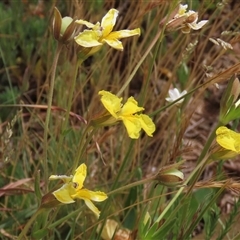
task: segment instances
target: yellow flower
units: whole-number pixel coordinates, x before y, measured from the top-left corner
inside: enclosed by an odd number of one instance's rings
[[[224,148],[225,149],[230,150],[239,154],[240,152],[240,133],[237,133],[231,130],[224,126],[220,126],[216,131],[216,140],[220,146]]]
[[[84,200],[87,207],[95,213],[98,218],[100,214],[100,212],[92,202],[92,201],[101,202],[107,199],[107,195],[103,192],[97,191],[96,192],[83,188],[83,183],[86,177],[87,173],[87,167],[85,164],[81,164],[75,171],[75,172],[74,176],[58,175],[52,175],[48,178],[51,180],[61,179],[64,183],[64,185],[59,189],[53,192],[53,194],[59,202],[66,204],[70,204],[76,201],[74,200],[78,198]]]
[[[84,25],[93,30],[85,30],[75,37],[75,41],[81,46],[85,47],[86,48],[93,48],[93,53],[95,52],[105,43],[118,50],[123,50],[123,46],[121,42],[119,39],[128,37],[136,35],[140,35],[140,30],[139,28],[132,30],[126,30],[116,31],[112,32],[114,26],[116,22],[116,19],[118,15],[118,11],[115,9],[110,9],[108,13],[104,16],[101,22],[101,25],[98,21],[95,25],[87,21],[83,20],[77,20],[76,23]]]
[[[137,101],[132,97],[128,98],[127,102],[123,105],[122,104],[122,98],[119,98],[115,95],[107,91],[99,91],[99,95],[101,95],[101,101],[104,106],[108,111],[117,121],[119,120],[123,121],[124,124],[127,130],[129,137],[135,139],[139,138],[141,129],[142,129],[146,132],[148,136],[152,136],[152,134],[155,130],[155,126],[150,117],[144,114],[137,114],[140,112],[144,110],[144,108],[143,107],[139,107]]]

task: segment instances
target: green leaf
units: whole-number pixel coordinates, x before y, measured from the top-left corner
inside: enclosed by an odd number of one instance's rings
[[[45,228],[34,232],[33,234],[32,232],[32,236],[33,238],[39,240],[37,239],[42,239],[44,237],[48,234],[48,229]]]

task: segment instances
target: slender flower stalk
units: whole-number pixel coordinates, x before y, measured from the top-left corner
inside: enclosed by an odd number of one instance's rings
[[[83,131],[83,133],[79,142],[77,150],[76,156],[73,163],[73,169],[76,169],[79,164],[82,157],[87,148],[90,141],[91,141],[94,134],[96,130],[96,129],[89,125],[87,125],[87,126]]]
[[[49,125],[51,113],[52,103],[53,99],[53,95],[55,79],[57,64],[59,57],[61,51],[63,46],[61,43],[58,43],[58,44],[55,57],[53,61],[51,78],[50,81],[50,87],[48,97],[48,106],[47,110],[45,123],[44,128],[44,144],[43,151],[44,160],[43,158],[44,172],[44,179],[45,183],[47,183],[48,177],[48,156],[47,152],[48,146],[48,139]],[[49,185],[45,184],[45,190],[47,193],[48,186]]]
[[[78,60],[74,67],[74,74],[72,78],[72,80],[70,84],[70,90],[69,90],[67,106],[66,112],[63,124],[61,131],[64,132],[67,128],[67,126],[70,114],[72,103],[74,91],[75,89],[77,76],[78,70],[82,62],[82,59],[78,59]],[[59,141],[59,145],[58,143],[59,149],[60,149],[63,143],[64,138],[64,134],[60,134]],[[58,160],[60,156],[60,151],[57,152],[56,160]],[[55,166],[53,168],[55,171],[57,164],[57,162],[55,162]],[[74,169],[77,167],[78,163],[77,162]]]
[[[25,225],[23,229],[17,239],[17,240],[26,239],[27,239],[27,233],[29,229],[33,223],[40,214],[46,210],[47,209],[41,208],[39,208],[31,217]]]

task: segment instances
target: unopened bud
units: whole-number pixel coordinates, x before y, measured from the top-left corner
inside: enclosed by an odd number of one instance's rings
[[[113,125],[117,123],[118,122],[112,115],[106,114],[108,115],[104,115],[96,117],[90,121],[90,125],[94,127],[101,127]]]
[[[62,203],[58,201],[52,193],[53,192],[50,192],[48,193],[42,197],[41,203],[41,207],[44,208],[51,208],[61,205]]]
[[[55,6],[54,12],[53,27],[53,34],[55,39],[58,40],[60,39],[60,35],[62,23],[62,18],[61,14]]]
[[[75,20],[68,16],[62,18],[61,14],[55,6],[54,12],[53,27],[53,33],[54,37],[56,40],[66,44],[67,43],[74,38],[75,28]]]
[[[181,162],[162,168],[156,176],[155,180],[156,180],[161,184],[165,185],[166,186],[172,187],[181,185],[183,183],[184,175],[181,171],[177,169],[180,164],[182,164],[182,162]]]
[[[72,23],[73,19],[71,17],[67,16],[63,18],[62,19],[62,24],[60,34],[63,36],[66,30],[71,23]]]

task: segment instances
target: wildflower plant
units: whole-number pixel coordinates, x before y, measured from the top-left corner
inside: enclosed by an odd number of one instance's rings
[[[18,2],[0,3],[0,13],[3,17],[0,50],[2,68],[0,74],[3,86],[0,92],[1,107],[0,118],[0,130],[2,142],[0,152],[4,162],[0,162],[1,232],[3,238],[24,239],[192,239],[201,224],[203,239],[222,239],[231,231],[232,236],[237,235],[232,227],[239,210],[239,201],[233,201],[227,221],[219,223],[219,217],[225,209],[218,203],[231,191],[238,193],[240,186],[239,180],[224,170],[229,166],[223,160],[234,158],[238,162],[240,137],[238,132],[230,129],[239,129],[239,82],[240,66],[237,49],[238,8],[213,2],[210,6],[203,1],[190,1],[180,4],[178,0],[168,1],[92,1],[59,1],[56,6],[47,1],[40,1],[30,6],[24,1]],[[219,35],[222,30],[236,32],[224,42],[230,44],[227,51],[212,44],[209,49],[209,39],[224,45]],[[22,21],[8,21],[16,16]],[[184,107],[175,108],[171,105],[181,106],[184,100]],[[12,110],[6,118],[5,110]],[[128,38],[128,42],[122,42],[123,38]],[[104,47],[108,51],[98,51]],[[181,86],[181,90],[171,86]],[[51,14],[52,22],[47,19]],[[14,123],[7,123],[14,118]],[[184,64],[184,74],[181,70]]]
[[[101,202],[107,199],[107,195],[104,193],[99,191],[95,192],[91,191],[87,189],[83,188],[83,183],[86,177],[87,172],[87,168],[85,164],[81,164],[75,171],[75,174],[70,176],[62,175],[52,175],[48,178],[51,180],[62,180],[65,184],[60,188],[52,193],[56,198],[58,201],[64,204],[69,204],[75,202],[75,199],[80,199],[84,200],[86,205],[94,212],[97,217],[99,217],[100,213],[100,211],[96,208],[92,202],[93,201]]]
[[[144,109],[143,107],[139,107],[137,101],[132,97],[128,98],[127,102],[123,105],[122,104],[122,98],[120,98],[113,94],[107,91],[102,90],[98,94],[102,96],[101,99],[102,104],[115,120],[112,120],[111,123],[113,123],[117,121],[123,121],[124,124],[127,130],[129,137],[135,139],[139,138],[141,129],[145,131],[148,136],[152,137],[154,135],[152,135],[155,130],[155,125],[149,116],[145,114],[140,113],[138,113],[143,111]]]
[[[104,43],[108,44],[109,46],[118,50],[123,50],[123,46],[121,42],[119,39],[130,37],[136,35],[140,35],[140,28],[139,28],[132,30],[128,30],[112,31],[114,26],[115,25],[118,14],[118,10],[114,9],[110,9],[106,15],[102,18],[101,25],[98,21],[95,25],[87,21],[81,19],[76,21],[76,23],[84,25],[92,30],[87,29],[80,33],[75,38],[76,43],[81,46],[85,48],[91,48],[91,54],[92,54],[99,50]]]

